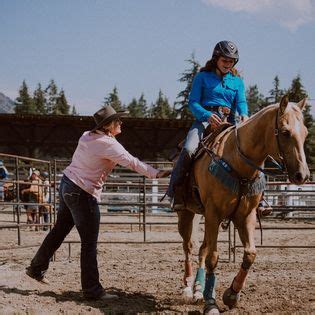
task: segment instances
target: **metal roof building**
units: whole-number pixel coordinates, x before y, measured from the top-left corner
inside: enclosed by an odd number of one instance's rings
[[[64,158],[71,158],[77,144],[79,138],[84,131],[89,130],[94,126],[93,118],[89,116],[28,115],[4,114],[0,114],[0,152],[5,153],[45,159]],[[122,134],[117,137],[118,141],[132,154],[143,160],[151,161],[166,160],[179,142],[184,139],[193,121],[182,120],[137,118],[123,118]]]

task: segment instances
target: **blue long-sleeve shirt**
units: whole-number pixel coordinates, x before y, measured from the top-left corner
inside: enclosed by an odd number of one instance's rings
[[[232,75],[229,71],[223,78],[219,76],[214,72],[198,72],[193,81],[192,88],[189,97],[189,107],[192,113],[197,120],[202,122],[207,120],[212,115],[212,111],[205,109],[209,106],[228,106],[233,112],[237,111],[240,116],[248,115],[248,106],[246,100],[244,82],[240,77]]]

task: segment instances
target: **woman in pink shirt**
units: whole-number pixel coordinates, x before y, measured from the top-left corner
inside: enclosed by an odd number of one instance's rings
[[[71,164],[64,171],[64,175],[61,181],[59,193],[60,201],[56,224],[46,237],[26,271],[27,275],[34,279],[43,283],[48,283],[44,276],[48,268],[50,259],[74,226],[75,225],[79,233],[81,241],[81,281],[84,298],[105,300],[118,298],[118,296],[106,293],[99,280],[99,274],[97,264],[97,241],[99,232],[100,214],[98,203],[105,180],[117,163],[150,178],[157,178],[169,176],[169,172],[156,169],[134,157],[116,140],[115,136],[121,133],[121,118],[127,112],[116,112],[111,106],[107,106],[93,114],[96,125],[93,130],[84,132],[74,153]]]

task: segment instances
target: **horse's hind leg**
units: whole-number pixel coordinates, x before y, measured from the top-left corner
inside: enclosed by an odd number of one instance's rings
[[[185,265],[184,282],[185,288],[183,291],[183,295],[186,300],[192,298],[192,287],[194,279],[193,277],[192,258],[193,242],[192,238],[193,230],[193,220],[195,214],[187,210],[181,210],[177,212],[178,216],[178,230],[183,240],[183,248],[185,255]]]
[[[244,252],[242,264],[240,269],[233,281],[230,288],[229,288],[224,292],[223,299],[224,304],[231,308],[235,307],[240,298],[240,292],[244,285],[249,270],[251,266],[254,262],[256,255],[256,250],[255,246],[254,237],[256,221],[256,212],[254,209],[250,214],[245,220],[245,222],[235,221],[237,227],[240,238],[244,247]]]

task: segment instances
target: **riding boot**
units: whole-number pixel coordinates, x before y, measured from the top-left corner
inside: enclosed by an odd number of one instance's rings
[[[189,153],[186,149],[182,149],[172,173],[168,189],[167,194],[172,200],[172,209],[177,210],[185,208],[185,179],[189,172],[192,163],[192,159]]]
[[[185,209],[185,185],[179,185],[174,187],[174,199],[173,197],[171,208],[172,206],[172,210],[176,211],[178,210]]]

